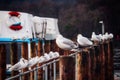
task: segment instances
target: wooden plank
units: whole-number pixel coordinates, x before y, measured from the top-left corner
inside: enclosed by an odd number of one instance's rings
[[[5,44],[0,44],[0,80],[5,80],[6,76],[6,49]]]

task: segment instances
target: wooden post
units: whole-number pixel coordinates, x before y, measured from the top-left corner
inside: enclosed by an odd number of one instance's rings
[[[101,65],[101,72],[100,77],[101,75],[101,80],[105,80],[105,76],[106,78],[105,73],[105,54],[104,47],[104,43],[101,43],[100,46],[100,53]]]
[[[45,52],[48,53],[51,51],[51,47],[50,49],[51,45],[51,42],[49,41],[45,41]]]
[[[77,74],[75,75],[77,75],[76,78],[77,76],[77,80],[82,80],[82,72],[81,68],[82,70],[81,66],[82,56],[82,52],[79,52],[77,55],[77,62],[76,60],[77,64],[76,62],[77,66],[77,70],[76,68],[77,72]]]
[[[28,43],[27,42],[23,42],[21,46],[21,55],[24,59],[28,60]],[[23,80],[28,80],[29,78],[29,74],[27,74],[23,76],[22,79]],[[28,71],[28,68],[24,68],[23,70],[22,68],[22,72]]]
[[[0,44],[0,80],[5,80],[6,76],[6,49],[5,44]]]
[[[91,73],[90,68],[91,64],[90,55],[88,51],[83,51],[82,54],[82,64],[81,62],[82,66],[81,64],[82,74],[82,80],[91,80]]]
[[[16,42],[12,43],[11,44],[10,50],[11,58],[11,64],[13,65],[17,63],[18,61],[18,47]],[[14,76],[18,74],[20,72],[16,71],[12,71],[12,76]],[[14,79],[17,80],[18,80],[18,78]]]
[[[30,57],[32,58],[36,56],[36,46],[35,42],[31,42],[30,45],[31,43],[31,54],[30,52],[31,56]],[[30,72],[30,80],[34,80],[34,72]],[[32,69],[36,66],[32,66],[31,69]]]
[[[59,48],[56,43],[55,40],[51,40],[51,49],[54,53],[55,51],[59,52]]]
[[[108,73],[109,73],[108,68],[108,46],[106,41],[104,44],[105,57],[105,80],[109,80]]]
[[[110,79],[113,80],[114,78],[114,65],[113,62],[114,64],[113,57],[114,56],[113,49],[113,43],[111,39],[109,43],[110,56]]]
[[[46,42],[45,47],[45,51],[48,55],[51,50],[51,41],[49,40],[47,41],[46,39],[45,44]],[[50,65],[52,64],[48,65],[48,79],[51,80],[52,80],[52,67],[51,69],[52,65]]]
[[[100,77],[101,71],[101,65],[100,52],[100,46],[98,45],[93,47],[95,48],[95,51],[96,63],[95,74],[97,79],[95,80],[100,80],[101,76]]]
[[[110,39],[107,44],[108,46],[108,76],[109,80],[114,80],[114,74],[113,61],[113,48],[112,41]]]
[[[59,69],[60,67],[60,80],[75,80],[75,58],[74,58],[70,56],[64,56],[60,57],[59,67],[60,65]]]
[[[40,41],[39,40],[37,48],[38,52],[38,56],[40,57],[42,55],[42,51],[41,47],[42,45]],[[43,71],[44,70],[40,69],[38,71],[38,80],[43,80]],[[43,64],[38,64],[38,67],[42,65]]]

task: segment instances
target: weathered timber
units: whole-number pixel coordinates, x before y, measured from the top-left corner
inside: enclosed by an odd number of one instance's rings
[[[24,59],[28,60],[28,43],[27,42],[23,42],[21,45],[21,55]],[[30,73],[26,74],[22,77],[22,80],[28,80],[29,78],[29,74]],[[24,68],[23,70],[22,68],[22,72],[24,72],[28,71],[28,68]]]
[[[14,43],[11,43],[10,50],[11,61],[11,65],[13,65],[17,63],[18,61],[18,55],[17,57],[18,53],[18,46],[16,42],[12,42]],[[17,71],[12,71],[11,76],[15,76],[16,75],[20,73]],[[18,80],[18,78],[17,78],[13,80]]]
[[[6,76],[6,49],[5,44],[0,44],[0,80],[5,80]]]
[[[38,43],[37,50],[39,58],[41,55],[42,57],[42,45],[40,41]],[[44,70],[40,69],[38,71],[38,80],[43,80],[43,71]],[[40,62],[38,65],[38,67],[42,65]]]
[[[64,56],[60,57],[59,67],[60,65],[59,69],[60,67],[60,80],[75,80],[75,58],[74,58],[70,56]]]

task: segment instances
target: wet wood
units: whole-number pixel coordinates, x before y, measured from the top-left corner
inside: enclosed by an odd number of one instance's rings
[[[60,65],[59,69],[60,67],[60,80],[75,80],[75,58],[74,58],[70,56],[64,56],[60,57],[59,67]]]
[[[21,55],[24,59],[28,60],[28,43],[27,42],[23,42],[21,45]],[[22,80],[28,80],[29,78],[29,73],[25,75],[22,77]],[[22,68],[22,72],[24,72],[28,71],[28,68],[24,68],[23,70]]]
[[[105,80],[105,54],[104,47],[104,43],[101,43],[100,46],[100,53],[101,65],[101,72],[100,77],[101,75],[101,80]]]
[[[5,80],[6,76],[6,49],[5,44],[0,44],[0,80]]]
[[[36,43],[34,42],[29,43],[31,44],[31,54],[30,52],[31,56],[30,57],[32,58],[36,56],[37,56],[36,53]],[[30,72],[30,80],[34,80],[34,79],[35,75],[34,77],[34,72]],[[36,65],[35,65],[31,67],[31,69],[35,69],[33,68],[36,67]]]
[[[47,40],[49,41],[45,41],[45,52],[48,53],[51,51],[51,41]]]
[[[39,57],[42,56],[42,45],[40,41],[39,40],[37,48],[38,52],[38,55]],[[38,71],[38,80],[43,80],[43,71],[44,70],[40,69]],[[38,67],[42,65],[43,64],[38,64]]]
[[[11,61],[11,65],[13,65],[17,63],[18,61],[18,46],[16,42],[12,43],[11,42],[10,51]],[[15,76],[16,75],[20,73],[17,71],[12,71],[11,76]],[[18,80],[18,78],[17,78],[13,80]]]
[[[114,73],[113,60],[113,48],[112,41],[110,39],[107,44],[108,46],[108,76],[109,80],[113,80],[114,78]]]
[[[77,72],[76,74],[77,80],[82,80],[82,74],[81,65],[82,57],[82,53],[80,51],[77,55],[77,62],[76,60],[77,64],[76,62],[77,66],[77,70],[76,68]]]
[[[82,80],[91,80],[91,72],[90,68],[91,64],[90,55],[88,51],[83,51],[82,54],[82,61],[81,65],[82,73]]]

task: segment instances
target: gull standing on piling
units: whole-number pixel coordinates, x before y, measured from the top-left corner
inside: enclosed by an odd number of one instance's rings
[[[80,34],[78,34],[77,37],[77,42],[78,42],[80,46],[84,47],[93,45],[93,42],[89,40],[89,39],[85,37]]]
[[[95,34],[95,32],[92,32],[91,40],[94,41],[98,41],[99,42],[101,40],[98,35]]]
[[[67,38],[66,38],[59,34],[58,36],[57,34],[56,42],[57,46],[62,49],[67,50],[71,50],[79,48],[78,47],[78,45],[74,44],[76,43],[71,40]]]

